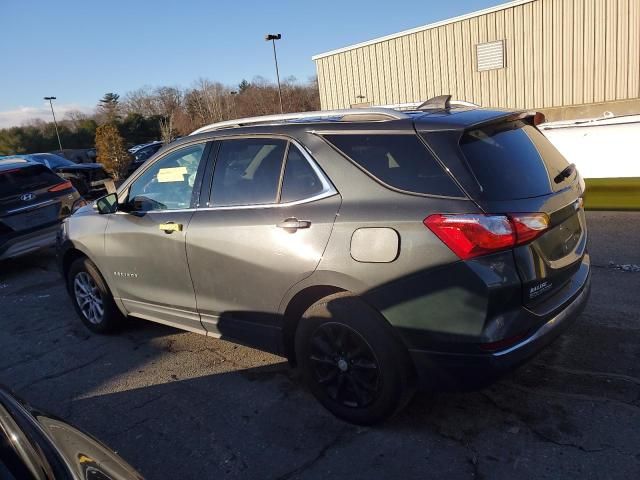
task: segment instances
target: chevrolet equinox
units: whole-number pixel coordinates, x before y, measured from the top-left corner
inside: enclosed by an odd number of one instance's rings
[[[542,114],[477,108],[442,96],[429,100],[412,112],[375,108],[289,114],[235,120],[209,125],[161,149],[115,192],[83,208],[63,222],[58,242],[61,268],[79,317],[95,333],[111,332],[129,315],[214,337],[231,340],[285,356],[298,367],[310,391],[334,415],[357,424],[371,424],[387,418],[406,404],[416,387],[430,389],[466,386],[487,381],[524,361],[558,336],[583,309],[589,294],[590,264],[583,202],[584,181],[536,127]]]

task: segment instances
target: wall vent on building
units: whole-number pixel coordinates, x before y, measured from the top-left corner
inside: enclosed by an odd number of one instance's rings
[[[477,71],[482,71],[505,68],[504,59],[504,41],[502,40],[479,44],[476,45],[477,61]]]

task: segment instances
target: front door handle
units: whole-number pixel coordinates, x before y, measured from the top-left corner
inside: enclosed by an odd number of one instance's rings
[[[307,220],[299,220],[294,217],[285,219],[283,222],[278,223],[276,226],[283,229],[293,232],[300,229],[310,228],[311,222]]]
[[[172,222],[168,222],[159,225],[159,229],[163,231],[168,234],[175,232],[179,232],[183,230],[183,225],[179,223]]]

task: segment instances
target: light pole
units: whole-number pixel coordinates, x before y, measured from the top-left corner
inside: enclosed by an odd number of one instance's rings
[[[235,119],[236,116],[237,118],[236,107],[236,97],[238,93],[238,91],[231,91],[230,94],[231,94],[232,102],[232,113]]]
[[[282,38],[281,34],[268,34],[264,37],[266,41],[272,41],[274,57],[276,71],[278,87],[279,98],[280,108],[281,113],[283,113],[283,108],[281,88],[279,74],[276,49],[275,40],[279,40]]]
[[[44,100],[49,101],[51,109],[54,122],[54,124],[59,145],[60,151],[62,154],[62,146],[55,115],[52,103],[53,100],[56,100],[56,97],[50,96],[48,97],[44,97]]]

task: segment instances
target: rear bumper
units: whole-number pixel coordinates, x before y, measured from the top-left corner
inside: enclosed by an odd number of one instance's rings
[[[0,244],[0,260],[16,257],[23,255],[42,248],[53,246],[56,244],[56,238],[59,227],[58,223],[26,234],[16,235],[4,242]]]
[[[514,345],[499,351],[488,353],[460,353],[440,352],[417,349],[409,349],[410,354],[415,366],[419,381],[419,386],[424,389],[463,389],[477,388],[485,385],[518,366],[547,346],[571,325],[583,310],[588,300],[590,292],[590,272],[588,272],[583,284],[576,294],[550,316],[534,331]]]

